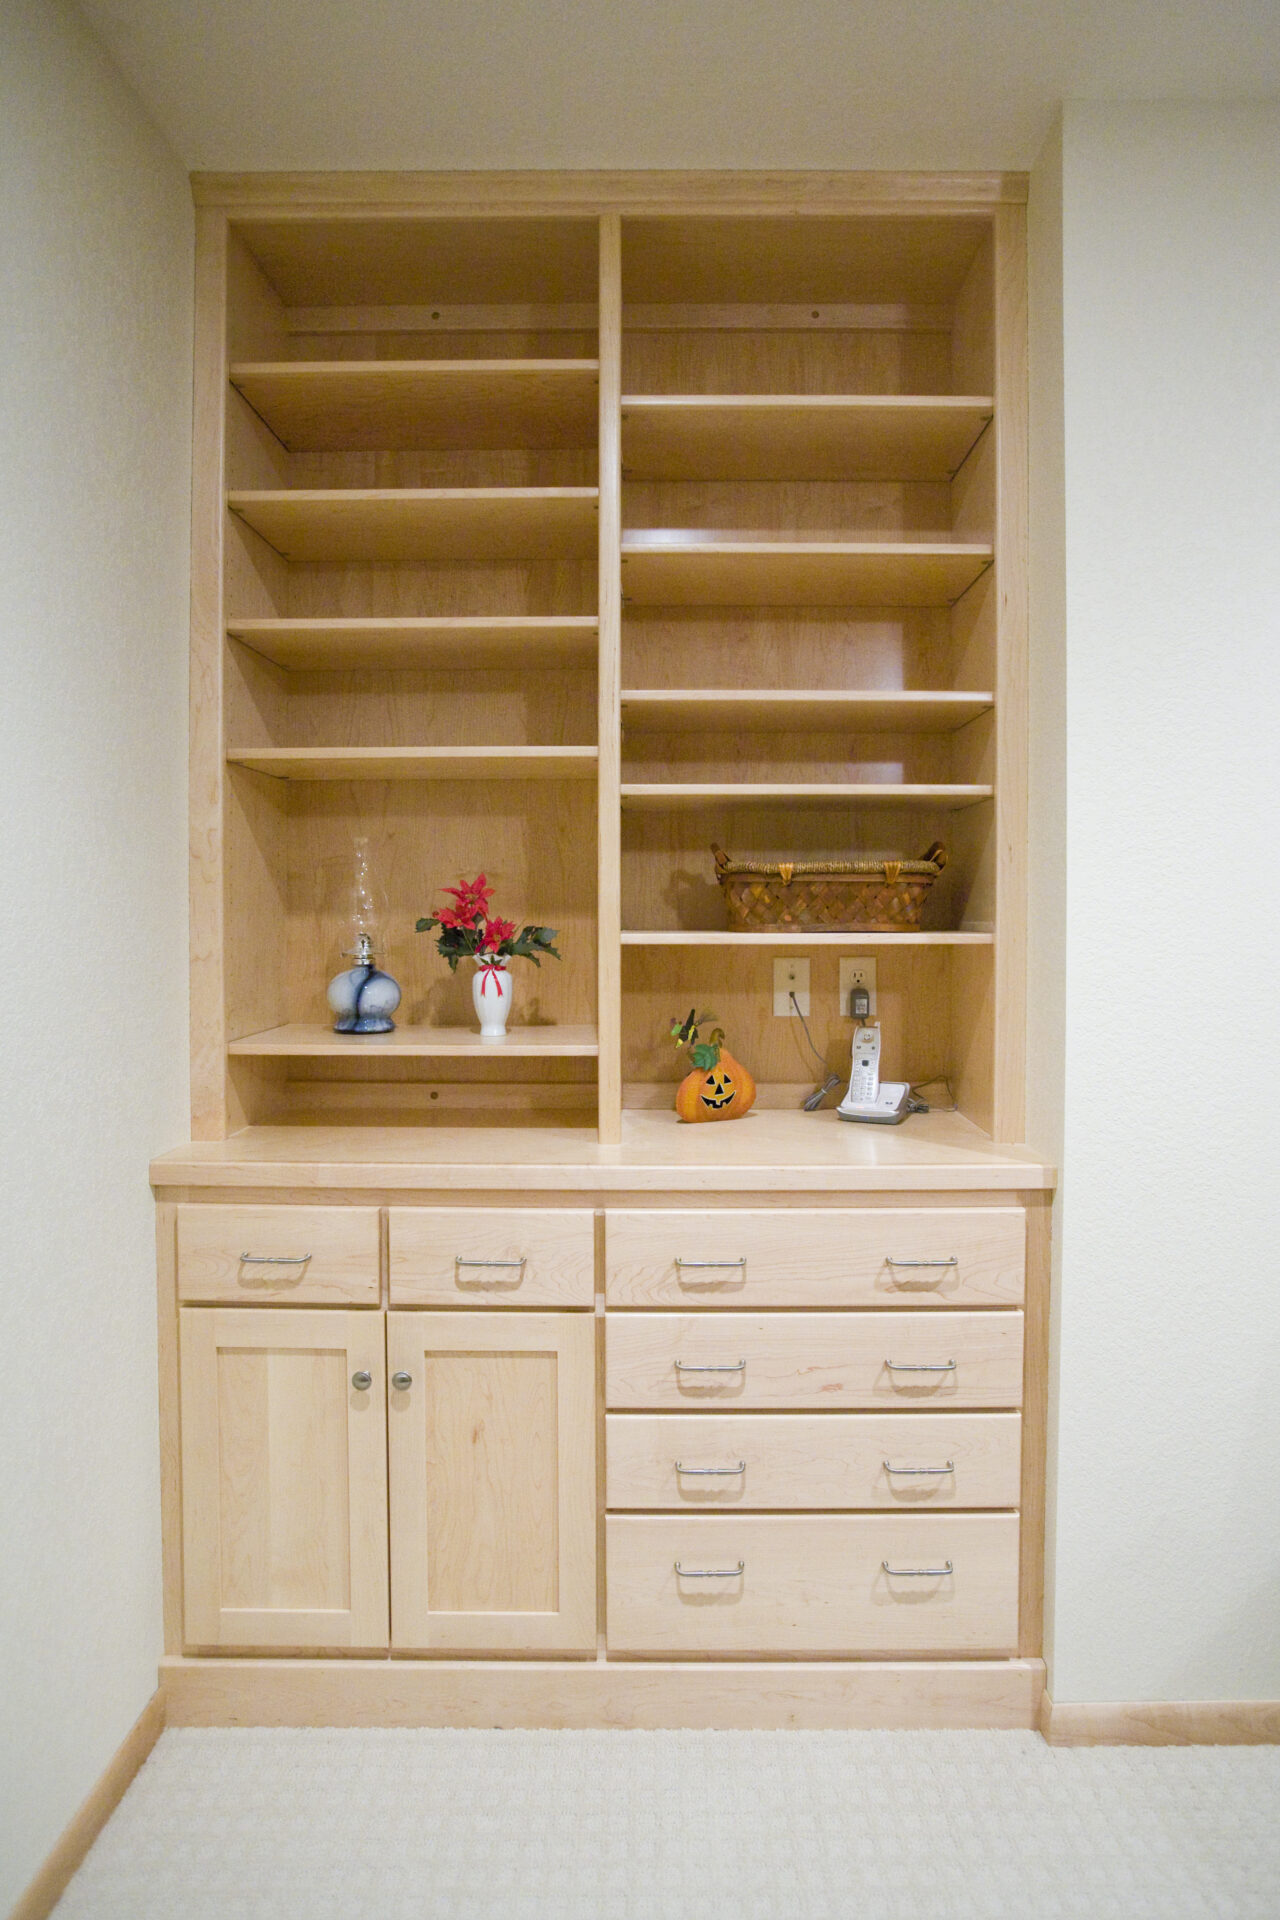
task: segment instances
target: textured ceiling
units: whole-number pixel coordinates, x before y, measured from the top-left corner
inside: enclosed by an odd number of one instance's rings
[[[1280,97],[1280,8],[1275,0],[897,0],[515,0],[80,0],[80,9],[134,84],[188,166],[211,170],[538,167],[1022,168],[1030,164],[1063,98],[1227,101]]]

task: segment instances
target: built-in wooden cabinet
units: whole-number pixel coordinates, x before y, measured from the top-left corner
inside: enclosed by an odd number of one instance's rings
[[[374,1703],[462,1724],[800,1724],[1030,1724],[1039,1650],[1049,1170],[1021,1142],[1024,1122],[1026,755],[1025,182],[1008,176],[454,176],[198,181],[192,700],[192,1143],[159,1161],[167,1620],[173,1672],[246,1713],[376,1718]],[[728,930],[711,847],[766,861],[916,856],[938,840],[950,855],[919,930],[868,934]],[[461,876],[486,872],[502,913],[556,928],[563,959],[521,969],[507,1039],[478,1038],[466,967],[453,976],[413,926]],[[852,1127],[801,1104],[826,1073],[847,1076],[853,1025],[839,963],[874,958],[884,1077],[928,1086],[932,1109],[897,1130]],[[324,990],[344,961],[356,840],[385,898],[380,959],[404,989],[392,1035],[335,1035]],[[712,1008],[761,1089],[755,1111],[730,1125],[679,1126],[670,1027],[691,1006]],[[802,954],[811,968],[808,1025],[772,1014],[773,961]],[[370,1656],[250,1666],[242,1683],[215,1654]]]

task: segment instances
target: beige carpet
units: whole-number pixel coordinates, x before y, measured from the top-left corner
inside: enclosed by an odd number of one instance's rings
[[[1280,1748],[1050,1749],[1029,1733],[795,1733],[263,1730],[167,1731],[57,1908],[58,1920],[647,1920],[1128,1920],[1280,1916]]]

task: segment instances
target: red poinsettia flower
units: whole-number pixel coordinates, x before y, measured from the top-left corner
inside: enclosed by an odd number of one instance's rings
[[[445,888],[444,892],[456,901],[456,909],[447,910],[456,914],[455,925],[469,927],[486,915],[492,895],[492,888],[488,885],[485,874],[480,873],[472,881],[464,881],[458,888]],[[445,924],[442,915],[437,917]]]
[[[486,920],[481,936],[479,945],[482,952],[496,952],[503,942],[513,937],[515,933],[515,923],[500,918]]]

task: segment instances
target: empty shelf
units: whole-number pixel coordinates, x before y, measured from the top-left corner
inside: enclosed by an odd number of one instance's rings
[[[228,621],[227,633],[286,669],[311,671],[416,668],[484,669],[502,667],[584,665],[594,663],[599,625],[595,616],[548,617],[286,618]]]
[[[345,489],[238,490],[227,495],[229,507],[288,560],[416,561],[425,562],[594,559],[597,548],[597,490],[593,488]]]
[[[598,757],[595,747],[419,748],[372,747],[356,748],[232,748],[226,756],[229,763],[281,779],[299,781],[449,779],[453,780],[594,779]]]
[[[926,542],[767,541],[752,537],[701,536],[667,531],[624,535],[621,567],[624,599],[638,605],[948,605],[960,597],[992,563],[991,545]]]
[[[352,450],[550,448],[594,446],[597,434],[598,362],[591,360],[397,361],[244,363],[230,367],[230,381],[287,448],[299,450]]]
[[[628,396],[622,400],[622,444],[625,477],[646,480],[740,479],[745,480],[946,480],[958,469],[993,416],[993,400],[981,397],[853,396],[760,396]]]
[[[724,729],[764,731],[821,731],[837,729],[871,732],[954,731],[993,706],[990,692],[735,690],[636,690],[623,690],[621,701],[623,725],[629,732],[700,732]]]

